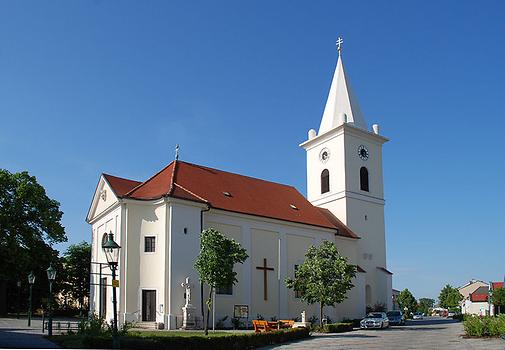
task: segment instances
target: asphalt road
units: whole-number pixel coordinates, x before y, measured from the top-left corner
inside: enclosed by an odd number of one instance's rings
[[[323,334],[315,335],[309,339],[283,345],[266,347],[261,349],[298,350],[329,349],[334,350],[367,350],[390,349],[396,350],[411,349],[425,350],[429,349],[438,350],[505,350],[505,341],[498,339],[468,339],[461,337],[464,333],[462,322],[436,317],[431,317],[423,320],[410,321],[404,326],[393,326],[389,329],[379,330],[357,330],[349,333],[333,334]]]

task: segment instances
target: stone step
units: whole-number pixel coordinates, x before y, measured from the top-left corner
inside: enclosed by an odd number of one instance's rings
[[[156,329],[156,322],[136,322],[134,328],[143,329]]]

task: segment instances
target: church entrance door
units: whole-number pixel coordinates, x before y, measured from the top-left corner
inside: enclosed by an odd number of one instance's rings
[[[142,290],[142,321],[152,322],[156,321],[156,291],[154,290]]]

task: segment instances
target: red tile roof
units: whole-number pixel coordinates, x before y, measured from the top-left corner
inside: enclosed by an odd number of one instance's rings
[[[120,197],[124,196],[125,194],[135,187],[141,184],[141,182],[126,179],[106,174],[102,174],[111,187],[117,196]]]
[[[143,200],[150,200],[165,197],[173,197],[207,204],[212,208],[299,223],[333,229],[337,229],[339,235],[351,238],[360,238],[351,230],[327,210],[316,207],[306,200],[294,187],[210,168],[181,161],[174,161],[143,183],[114,177],[116,181],[109,181],[119,197]],[[115,185],[121,186],[116,190]],[[129,186],[129,191],[124,190]]]
[[[473,302],[486,302],[488,299],[488,295],[486,294],[477,294],[473,293],[471,294],[470,295],[470,300]]]
[[[503,288],[504,286],[504,282],[492,282],[492,288],[493,290],[499,288]]]

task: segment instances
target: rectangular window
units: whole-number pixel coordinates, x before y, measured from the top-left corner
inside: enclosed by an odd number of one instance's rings
[[[216,287],[216,294],[223,295],[233,295],[233,286],[231,283],[229,286],[221,287]]]
[[[145,239],[145,252],[155,252],[155,237],[153,236],[146,236]]]
[[[301,298],[302,294],[300,291],[295,290],[295,298]],[[297,270],[299,266],[300,265],[294,265],[294,275],[296,280]]]

